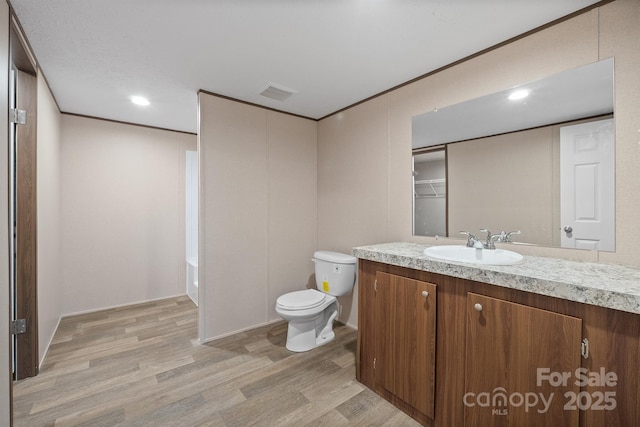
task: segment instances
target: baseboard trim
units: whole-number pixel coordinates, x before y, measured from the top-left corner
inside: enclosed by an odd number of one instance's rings
[[[56,326],[54,329],[54,333],[52,334],[40,360],[38,366],[39,371],[41,370],[53,340],[62,320],[62,316],[61,315],[58,319]]]
[[[189,296],[185,293],[171,296],[167,296],[151,299],[115,305],[75,312],[64,314],[60,318],[72,317],[73,316],[89,314],[101,311],[131,306],[154,302],[176,298],[185,296]]]
[[[266,322],[261,323],[248,327],[237,330],[212,337],[204,339],[205,340],[200,339],[199,342],[201,344],[205,344],[220,339],[250,330],[261,327],[280,322],[284,322],[286,321],[278,317],[277,319],[273,319]],[[339,320],[336,320],[336,323],[344,325],[353,329],[357,331],[357,327]]]
[[[280,322],[284,322],[284,320],[280,318],[276,318],[278,319],[274,319],[247,327],[212,337],[210,337],[203,339],[199,339],[200,344],[204,344],[223,338],[250,330],[261,327]]]

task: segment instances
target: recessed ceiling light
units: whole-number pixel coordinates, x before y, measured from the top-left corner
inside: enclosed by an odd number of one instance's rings
[[[519,100],[524,98],[528,96],[529,95],[529,91],[525,90],[516,90],[510,94],[508,98],[511,100]]]
[[[145,98],[141,96],[132,96],[130,99],[134,104],[142,106],[146,106],[150,105],[150,102]]]

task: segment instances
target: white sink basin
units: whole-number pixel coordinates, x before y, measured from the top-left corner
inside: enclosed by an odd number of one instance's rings
[[[512,251],[500,249],[489,250],[487,249],[477,249],[464,246],[454,245],[444,245],[440,246],[432,246],[424,250],[425,255],[436,259],[449,261],[488,265],[512,265],[520,263],[523,259],[522,255]]]

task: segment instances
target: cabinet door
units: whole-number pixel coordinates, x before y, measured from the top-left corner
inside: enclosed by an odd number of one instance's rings
[[[436,285],[378,271],[376,275],[376,350],[375,377],[377,386],[382,388],[428,417],[433,418],[434,409],[435,360]]]
[[[580,347],[582,326],[581,319],[470,293],[467,297],[467,315],[465,389],[465,426],[512,426],[516,427],[537,426],[578,426],[579,414],[577,410],[565,409],[572,396],[577,396],[579,392],[576,375],[581,363]]]

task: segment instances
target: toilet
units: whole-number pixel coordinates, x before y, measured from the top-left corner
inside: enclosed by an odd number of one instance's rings
[[[333,324],[339,313],[338,302],[336,297],[349,294],[352,290],[356,280],[356,274],[357,258],[346,254],[327,251],[316,251],[312,260],[315,264],[315,279],[317,289],[309,289],[291,292],[277,298],[275,310],[278,315],[289,322],[287,335],[286,348],[294,352],[304,352],[330,342],[334,339]]]

